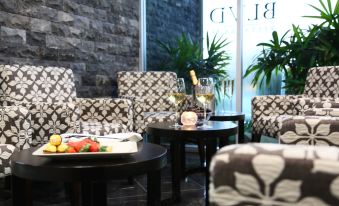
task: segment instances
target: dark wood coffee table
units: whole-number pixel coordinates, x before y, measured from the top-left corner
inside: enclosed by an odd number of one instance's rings
[[[198,128],[194,126],[175,128],[169,127],[174,124],[171,122],[154,123],[147,126],[147,132],[152,142],[159,144],[161,137],[166,137],[170,139],[171,169],[172,167],[172,195],[171,202],[179,202],[181,198],[181,194],[180,183],[181,178],[184,174],[183,167],[184,169],[185,156],[183,151],[184,147],[185,140],[195,138],[202,138],[206,143],[206,167],[209,168],[210,162],[212,157],[215,153],[217,148],[217,139],[225,141],[221,141],[226,143],[229,136],[237,134],[237,125],[233,123],[229,122],[209,121],[208,124],[212,128]],[[206,204],[208,204],[209,172],[207,168],[206,173]]]
[[[13,205],[21,206],[32,204],[31,194],[30,181],[36,181],[67,182],[72,183],[74,191],[82,191],[82,196],[77,193],[73,194],[71,201],[72,205],[98,205],[102,206],[107,205],[107,188],[106,181],[112,179],[120,179],[142,174],[147,174],[147,197],[148,205],[159,205],[161,198],[160,170],[165,167],[167,163],[167,159],[166,155],[167,151],[164,147],[158,145],[147,143],[138,143],[139,152],[134,154],[111,158],[70,160],[54,160],[44,157],[33,156],[32,153],[38,148],[32,148],[20,151],[12,155],[11,161],[12,175],[12,193]]]
[[[211,121],[229,121],[238,122],[238,137],[239,143],[244,143],[244,126],[245,114],[237,112],[218,112],[216,113],[212,113],[211,117],[210,118]]]

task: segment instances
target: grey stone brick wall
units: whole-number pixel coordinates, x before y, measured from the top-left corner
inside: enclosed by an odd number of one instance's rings
[[[179,36],[183,33],[189,34],[196,39],[200,39],[202,35],[201,32],[201,0],[147,0],[146,3],[147,14],[146,18],[147,26],[147,70],[156,70],[158,66],[162,63],[167,56],[164,53],[159,47],[157,40],[164,42],[173,42]]]
[[[78,97],[112,96],[116,90],[116,72],[122,70],[138,70],[139,58],[139,2],[135,0],[0,0],[0,63],[64,66],[72,69],[75,75]]]

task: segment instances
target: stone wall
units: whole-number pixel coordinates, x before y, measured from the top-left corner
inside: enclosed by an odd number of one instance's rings
[[[159,47],[157,40],[164,42],[173,42],[179,36],[183,33],[190,34],[193,38],[197,39],[201,38],[201,7],[200,0],[146,0],[147,15],[146,19],[147,25],[147,70],[156,70],[158,65],[162,63],[165,58],[168,58],[164,53]]]
[[[135,0],[0,0],[0,63],[64,66],[70,68],[75,72],[77,91],[79,97],[112,96],[116,89],[116,72],[120,70],[138,70],[139,58],[139,1]]]

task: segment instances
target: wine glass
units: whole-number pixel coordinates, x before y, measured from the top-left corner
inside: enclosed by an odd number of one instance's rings
[[[173,103],[175,106],[175,114],[176,118],[175,120],[175,124],[170,127],[174,128],[179,128],[182,126],[178,124],[178,120],[179,116],[178,106],[185,98],[185,94],[186,92],[184,78],[177,78],[177,79],[174,92],[169,93],[169,101]]]
[[[199,78],[198,83],[196,90],[196,96],[198,101],[203,104],[204,110],[204,119],[202,127],[208,128],[207,127],[209,126],[205,123],[207,123],[207,111],[206,113],[207,108],[207,104],[211,103],[214,97],[213,90],[214,90],[213,79],[211,78]]]
[[[234,81],[235,83],[234,79],[229,79],[231,80],[226,80],[224,90],[224,94],[226,94],[230,100],[230,111],[232,111],[232,99],[234,92]]]

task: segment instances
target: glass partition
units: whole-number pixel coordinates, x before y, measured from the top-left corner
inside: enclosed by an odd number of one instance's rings
[[[262,48],[255,46],[261,42],[268,42],[272,37],[272,31],[277,31],[280,37],[287,31],[292,28],[292,24],[299,25],[302,29],[307,29],[309,25],[316,23],[318,20],[302,17],[306,15],[318,15],[308,4],[320,6],[319,0],[240,0],[203,0],[203,32],[205,38],[207,31],[211,37],[214,33],[227,38],[230,43],[226,48],[232,58],[228,68],[231,78],[235,77],[237,72],[236,67],[236,59],[240,57],[243,61],[242,68],[244,74],[249,65],[251,64]],[[281,81],[282,77],[278,75],[274,77],[271,85],[260,89],[252,87],[251,83],[253,76],[243,79],[242,88],[242,111],[246,114],[246,118],[250,118],[251,108],[251,100],[253,96],[267,94],[279,94],[283,93]],[[237,10],[236,6],[238,1],[243,2],[243,25],[242,29],[243,33],[242,40],[242,44],[236,43],[237,35]],[[242,56],[236,56],[236,50],[238,45],[243,45],[242,52]],[[235,98],[233,95],[233,107],[230,109],[230,102],[226,103],[226,107],[230,110],[235,111]],[[220,104],[216,109],[220,111],[223,107]],[[335,5],[336,0],[332,0],[332,5]],[[235,89],[240,89],[240,86]]]

